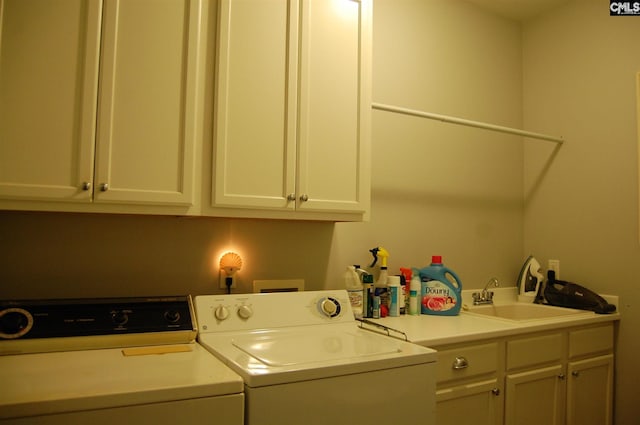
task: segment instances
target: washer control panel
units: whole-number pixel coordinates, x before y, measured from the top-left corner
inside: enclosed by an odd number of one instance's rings
[[[243,294],[205,295],[195,297],[195,305],[200,333],[212,332],[278,328],[335,322],[344,322],[355,321],[346,290],[283,292]]]
[[[188,330],[193,332],[195,325],[191,296],[174,297],[82,299],[0,301],[0,340],[25,339],[124,334]]]

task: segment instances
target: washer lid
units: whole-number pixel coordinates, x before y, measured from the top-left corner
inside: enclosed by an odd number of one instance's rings
[[[245,384],[250,387],[257,387],[326,378],[435,362],[437,353],[432,349],[367,331],[359,328],[353,323],[319,326],[305,326],[280,329],[200,334],[199,339],[201,344],[229,366],[244,379]]]
[[[354,331],[336,332],[331,329],[324,329],[308,333],[293,332],[281,334],[251,335],[240,336],[232,340],[232,345],[268,366],[276,367],[280,366],[303,365],[311,363],[356,359],[364,362],[366,357],[384,355],[401,354],[400,349],[394,344],[389,344],[389,340],[377,338],[370,338],[371,335]]]

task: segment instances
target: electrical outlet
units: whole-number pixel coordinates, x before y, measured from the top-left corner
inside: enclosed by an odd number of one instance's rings
[[[228,279],[232,279],[232,283],[231,288],[236,288],[237,286],[237,277],[234,276],[230,278],[223,274],[221,275],[219,279],[219,288],[223,289],[227,289],[226,280]]]
[[[556,280],[560,280],[560,261],[555,259],[552,259],[548,260],[548,270],[553,270],[555,273],[555,278]]]

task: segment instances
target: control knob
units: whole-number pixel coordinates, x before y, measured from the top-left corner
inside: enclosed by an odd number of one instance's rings
[[[176,323],[180,320],[181,316],[179,312],[175,310],[169,310],[164,313],[164,316],[167,321],[171,323]]]
[[[244,304],[238,307],[237,313],[239,317],[245,320],[249,319],[253,314],[253,312],[251,306]]]
[[[339,301],[331,297],[329,297],[321,300],[319,304],[320,312],[324,315],[328,317],[335,317],[339,315],[341,311],[341,307]]]
[[[128,322],[129,318],[127,312],[123,311],[113,311],[111,315],[112,320],[115,325],[119,326],[123,326]]]
[[[214,311],[214,315],[216,319],[222,321],[227,319],[229,315],[229,310],[226,306],[222,305],[220,305],[216,307]]]
[[[0,311],[0,338],[5,339],[13,339],[21,337],[31,330],[33,323],[33,317],[29,312],[21,308],[7,308],[7,309]]]

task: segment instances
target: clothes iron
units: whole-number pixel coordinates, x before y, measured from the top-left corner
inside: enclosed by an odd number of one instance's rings
[[[540,285],[542,285],[544,278],[540,271],[541,267],[538,261],[531,255],[530,255],[524,263],[520,271],[517,284],[518,286],[518,302],[528,302],[532,303],[535,301],[540,289]]]

